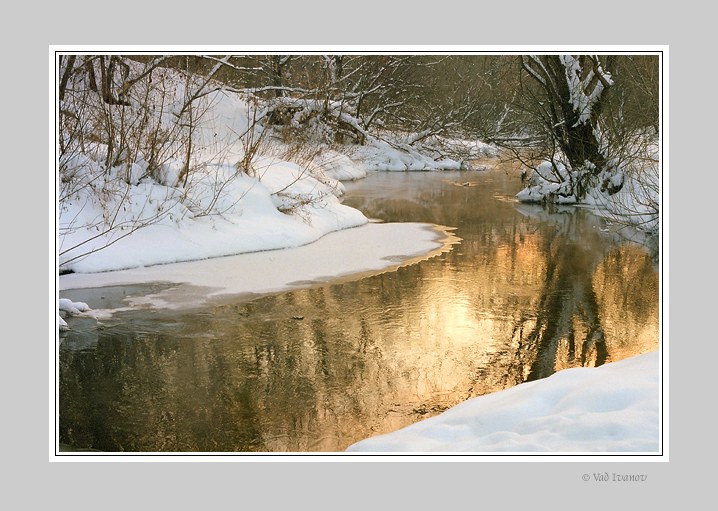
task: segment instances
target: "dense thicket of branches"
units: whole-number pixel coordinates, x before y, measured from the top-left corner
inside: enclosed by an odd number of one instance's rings
[[[529,128],[527,133],[534,138],[527,149],[514,149],[516,155],[535,169],[528,182],[528,187],[518,195],[521,200],[559,202],[591,202],[601,204],[618,223],[640,226],[649,232],[658,233],[660,206],[660,95],[659,62],[656,56],[578,55],[521,56],[521,72],[516,104],[523,112]]]
[[[510,122],[502,123],[516,111],[509,106],[515,95],[517,73],[508,72],[511,58],[502,56],[401,55],[247,55],[223,56],[205,55],[153,57],[131,57],[140,62],[183,69],[205,75],[219,62],[224,63],[214,76],[230,90],[253,95],[265,101],[272,101],[270,120],[278,125],[288,125],[294,120],[306,121],[313,116],[320,116],[335,126],[340,140],[361,142],[368,132],[394,131],[417,134],[412,140],[415,144],[433,135],[472,136],[484,138],[512,126]],[[310,104],[312,113],[305,112],[305,117],[295,116],[299,111],[309,109]],[[355,126],[347,125],[348,116],[357,121]]]
[[[598,100],[591,106],[588,122],[575,123],[582,114],[568,108],[577,98],[566,79],[566,56],[554,55],[525,56],[477,55],[399,55],[250,55],[128,56],[60,57],[59,99],[63,100],[71,77],[79,73],[87,73],[89,86],[109,105],[126,105],[128,92],[143,80],[150,80],[157,67],[173,67],[206,76],[210,74],[230,89],[250,94],[267,101],[272,100],[269,119],[278,125],[305,124],[313,117],[320,117],[332,126],[337,140],[362,142],[367,133],[385,130],[414,133],[410,142],[416,143],[434,135],[473,137],[506,145],[530,142],[547,153],[559,148],[572,161],[587,156],[589,160],[601,160],[599,143],[592,144],[590,131],[600,123],[604,131],[612,130],[619,133],[611,142],[616,143],[629,132],[649,127],[657,129],[659,116],[658,57],[621,55],[598,56],[582,55],[573,59],[582,76],[585,97]],[[144,62],[145,71],[135,76],[130,76],[127,60]]]
[[[106,170],[121,168],[123,186],[132,186],[145,176],[159,181],[166,161],[183,161],[178,184],[186,186],[192,173],[193,137],[204,111],[203,99],[214,90],[241,95],[254,106],[252,125],[271,129],[293,144],[365,144],[369,138],[382,138],[398,148],[420,148],[428,143],[434,148],[451,139],[479,140],[508,148],[530,168],[542,161],[551,162],[553,173],[544,177],[562,185],[556,193],[581,201],[591,186],[600,186],[611,194],[621,188],[620,172],[627,168],[657,169],[648,147],[655,142],[659,128],[659,56],[623,55],[349,55],[59,55],[58,62],[59,137],[61,197],[69,196],[80,187],[92,186],[92,178],[77,179],[77,155],[99,150]],[[179,105],[167,106],[178,84],[166,82],[166,69],[183,73],[183,96]],[[263,132],[237,133],[245,138],[245,161],[256,153]],[[452,156],[449,144],[442,154]]]

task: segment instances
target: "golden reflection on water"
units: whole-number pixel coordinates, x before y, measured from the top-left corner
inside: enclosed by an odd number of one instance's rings
[[[356,199],[370,214],[392,220],[430,221],[455,227],[462,242],[451,251],[422,262],[360,280],[304,289],[167,316],[158,311],[120,315],[104,330],[88,331],[89,340],[67,337],[60,347],[60,441],[75,446],[109,451],[178,452],[338,452],[360,439],[397,429],[440,412],[472,396],[493,392],[570,367],[601,364],[658,348],[658,274],[647,252],[634,245],[610,240],[595,227],[595,219],[581,211],[547,213],[539,207],[519,208],[492,195],[515,185],[507,175],[482,173],[472,176],[480,185],[460,188],[428,174],[422,182],[409,176],[383,176],[377,188],[394,183],[406,195],[392,199],[355,189]]]
[[[599,312],[604,330],[610,334],[606,337],[612,357],[616,360],[628,357],[638,352],[648,352],[657,348],[659,317],[659,274],[653,269],[651,260],[645,252],[634,245],[624,244],[611,250],[606,256],[594,273],[593,282],[599,306]]]

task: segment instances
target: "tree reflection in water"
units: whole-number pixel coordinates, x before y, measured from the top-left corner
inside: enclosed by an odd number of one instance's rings
[[[455,227],[462,242],[449,252],[417,264],[359,280],[292,291],[250,300],[240,299],[189,312],[141,311],[119,313],[101,329],[76,323],[59,346],[59,441],[80,448],[133,452],[336,451],[371,435],[391,431],[437,413],[470,397],[496,391],[570,367],[601,364],[658,348],[658,274],[648,252],[601,232],[599,222],[585,211],[572,209],[548,211],[538,206],[517,205],[509,199],[520,182],[503,172],[472,173],[477,187],[456,187],[451,180],[467,180],[458,174],[379,174],[349,186],[348,204],[390,221],[425,221]]]

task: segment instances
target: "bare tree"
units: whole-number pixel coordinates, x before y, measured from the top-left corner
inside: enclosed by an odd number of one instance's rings
[[[602,59],[595,55],[528,55],[522,57],[521,66],[535,87],[524,87],[523,91],[530,99],[530,103],[542,129],[544,144],[549,150],[548,159],[552,164],[554,178],[564,186],[555,193],[565,197],[573,196],[579,201],[584,199],[589,188],[595,185],[599,175],[604,174],[602,186],[612,193],[619,190],[622,183],[614,184],[608,178],[612,171],[599,135],[599,119],[608,91],[614,84],[611,70],[615,59],[610,55]]]
[[[181,59],[165,56],[139,60],[119,55],[91,56],[70,55],[58,60],[59,70],[58,96],[60,113],[58,138],[59,204],[61,213],[60,236],[63,241],[59,255],[65,265],[112,244],[141,228],[154,224],[173,214],[174,207],[183,201],[191,184],[190,174],[201,168],[194,142],[195,133],[208,107],[205,97],[218,90],[214,79],[219,70],[229,62],[230,56],[219,58],[202,75],[189,70],[189,61],[185,59],[185,70]],[[70,204],[89,200],[100,206],[103,214],[93,219],[70,218],[65,212]],[[145,178],[163,185],[169,190],[162,204],[151,198],[139,199],[137,188]],[[172,76],[184,76],[181,96],[176,89],[178,83],[163,66],[172,62]],[[89,233],[79,242],[65,242],[80,228]],[[165,172],[170,161],[180,162],[178,172]]]

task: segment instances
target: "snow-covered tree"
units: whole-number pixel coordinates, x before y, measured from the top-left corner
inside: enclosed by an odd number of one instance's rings
[[[525,55],[520,57],[517,96],[512,108],[519,113],[526,130],[513,140],[521,140],[523,145],[512,148],[528,169],[526,187],[517,194],[519,200],[527,202],[585,203],[596,205],[616,222],[639,227],[648,232],[657,233],[659,229],[660,203],[660,61],[656,55],[623,56],[615,55]]]
[[[540,121],[544,143],[549,149],[546,160],[549,164],[537,168],[538,178],[557,184],[551,192],[551,196],[562,202],[580,202],[585,198],[588,190],[597,186],[611,195],[620,189],[623,183],[608,157],[607,148],[603,139],[599,120],[608,93],[614,84],[611,68],[613,63],[612,55],[601,59],[598,55],[527,55],[522,57],[522,68],[530,78],[534,86],[525,88],[525,92],[532,98],[533,113]]]

